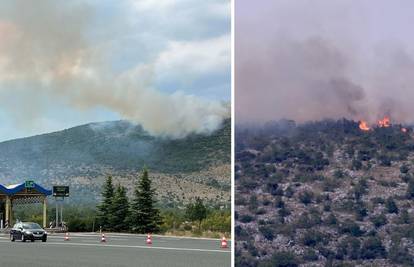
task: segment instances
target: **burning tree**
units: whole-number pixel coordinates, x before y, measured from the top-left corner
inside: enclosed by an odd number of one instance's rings
[[[388,116],[384,116],[384,118],[377,121],[376,127],[381,128],[388,128],[392,126],[390,117]],[[363,131],[369,131],[372,129],[369,125],[367,121],[363,120],[360,120],[359,123],[359,129]],[[401,132],[406,133],[408,133],[408,129],[404,127],[401,127]]]

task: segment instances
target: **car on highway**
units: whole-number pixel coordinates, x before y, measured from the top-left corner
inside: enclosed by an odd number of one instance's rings
[[[39,224],[32,222],[17,222],[13,227],[10,232],[10,239],[13,243],[16,240],[20,240],[23,242],[27,241],[25,240],[31,240],[29,241],[33,242],[36,240],[41,240],[42,242],[46,242],[47,240],[47,233]]]

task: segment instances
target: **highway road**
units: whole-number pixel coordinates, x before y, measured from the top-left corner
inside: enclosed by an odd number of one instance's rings
[[[49,234],[46,244],[39,241],[23,243],[19,241],[11,242],[6,234],[0,235],[0,266],[15,267],[19,266],[44,267],[90,267],[122,267],[126,266],[149,267],[161,266],[170,267],[185,267],[190,266],[205,267],[227,267],[231,265],[231,255],[230,248],[224,249],[220,248],[220,241],[215,239],[205,239],[178,237],[153,236],[153,245],[146,245],[146,236],[142,235],[122,234],[111,233],[105,234],[107,242],[100,242],[101,235],[94,233],[69,233],[70,241],[64,241],[64,234]]]

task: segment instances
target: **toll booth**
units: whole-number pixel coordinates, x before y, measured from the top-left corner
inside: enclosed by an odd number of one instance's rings
[[[32,181],[27,181],[23,183],[5,186],[0,184],[0,218],[3,223],[3,228],[8,228],[12,227],[14,223],[13,214],[13,206],[18,204],[41,203],[43,204],[43,227],[46,228],[47,210],[47,197],[52,195],[52,190],[49,190],[39,185]]]

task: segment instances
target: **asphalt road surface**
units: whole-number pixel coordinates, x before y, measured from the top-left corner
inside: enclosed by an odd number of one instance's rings
[[[185,267],[194,266],[201,267],[208,266],[227,267],[231,265],[231,255],[230,248],[224,249],[220,247],[220,240],[174,237],[154,236],[152,245],[146,245],[146,236],[127,234],[106,234],[106,243],[100,242],[101,235],[92,233],[69,233],[70,241],[64,241],[64,234],[49,234],[46,244],[40,241],[23,243],[19,241],[11,242],[8,235],[0,235],[0,266],[15,267],[19,266],[42,267],[109,267],[127,266],[148,267],[161,266],[170,267]]]

